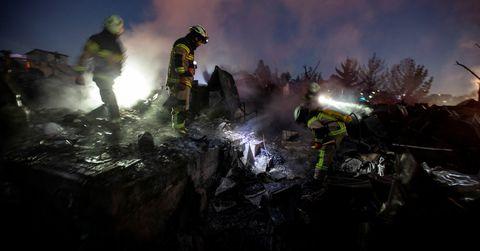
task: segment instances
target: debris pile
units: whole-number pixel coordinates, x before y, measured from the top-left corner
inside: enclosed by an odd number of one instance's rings
[[[252,130],[245,110],[242,106],[231,75],[217,67],[207,90],[196,89],[209,98],[190,123],[188,136],[180,137],[163,120],[156,95],[128,110],[123,110],[120,123],[112,123],[102,118],[104,109],[100,108],[88,114],[57,109],[37,110],[32,113],[31,128],[17,138],[2,156],[0,172],[0,214],[8,232],[2,235],[12,242],[19,239],[37,241],[44,247],[79,249],[91,249],[101,247],[129,249],[147,249],[162,248],[172,250],[308,250],[316,246],[334,246],[340,249],[383,250],[386,244],[397,243],[399,249],[414,242],[435,247],[445,244],[461,245],[475,239],[465,226],[478,226],[480,203],[479,155],[480,151],[480,104],[476,101],[467,101],[455,106],[434,106],[372,105],[372,113],[362,118],[358,118],[348,125],[349,136],[338,149],[333,168],[322,186],[311,178],[317,153],[310,148],[311,134],[304,129],[285,127],[275,136]],[[444,243],[431,243],[432,237],[444,239]],[[412,239],[398,241],[407,232]]]

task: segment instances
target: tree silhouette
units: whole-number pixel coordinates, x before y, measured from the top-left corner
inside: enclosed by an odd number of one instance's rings
[[[367,65],[360,68],[358,73],[359,89],[362,93],[368,94],[372,94],[372,92],[376,92],[381,89],[385,86],[388,74],[386,72],[385,61],[380,59],[374,54],[368,61]]]
[[[428,70],[422,65],[417,65],[414,60],[410,58],[407,58],[402,60],[399,64],[394,65],[390,71],[388,79],[388,86],[387,84],[388,91],[396,96],[404,102],[408,104],[414,104],[427,95],[431,87],[433,81],[433,77],[428,78]]]
[[[341,69],[335,68],[336,72],[337,73],[333,76],[338,80],[346,87],[352,87],[356,86],[359,82],[358,83],[359,68],[357,60],[349,58],[348,58],[344,61],[346,62],[341,63]]]
[[[259,60],[257,67],[254,73],[257,77],[263,81],[267,81],[271,80],[272,76],[271,72],[270,67],[263,62],[263,60]]]

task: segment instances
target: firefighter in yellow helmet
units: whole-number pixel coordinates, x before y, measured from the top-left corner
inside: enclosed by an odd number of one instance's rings
[[[196,25],[189,28],[189,32],[186,36],[176,40],[171,51],[170,60],[166,84],[170,91],[170,95],[174,102],[171,113],[172,119],[172,128],[183,134],[187,133],[185,122],[188,114],[191,89],[195,72],[196,65],[194,62],[194,52],[199,46],[208,42],[208,36],[206,31],[201,25]]]
[[[342,114],[338,112],[321,107],[318,109],[312,110],[302,106],[298,106],[295,110],[294,116],[297,123],[305,124],[310,129],[314,135],[314,140],[312,143],[312,149],[318,150],[318,158],[315,166],[314,179],[319,180],[322,182],[325,180],[327,174],[328,168],[331,168],[335,154],[343,139],[347,134],[346,123],[353,121],[350,116]]]
[[[104,29],[99,33],[91,36],[86,43],[77,64],[74,68],[77,71],[78,75],[76,80],[77,84],[84,85],[83,73],[88,69],[87,64],[92,59],[93,80],[99,88],[101,98],[108,110],[109,116],[112,121],[117,121],[120,117],[118,104],[113,89],[114,80],[120,75],[125,58],[123,46],[119,39],[120,35],[124,32],[124,24],[123,19],[116,15],[112,15],[105,19],[104,24]]]

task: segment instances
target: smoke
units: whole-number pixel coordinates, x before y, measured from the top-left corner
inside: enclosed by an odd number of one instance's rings
[[[389,59],[416,58],[415,51],[402,49],[402,41],[393,41],[387,37],[406,31],[383,24],[391,16],[420,6],[438,9],[441,14],[448,9],[453,10],[454,14],[445,14],[453,26],[459,19],[462,25],[467,25],[478,20],[476,1],[431,1],[423,0],[413,6],[404,0],[307,0],[299,2],[295,0],[159,0],[152,0],[150,20],[142,23],[131,25],[122,39],[128,55],[123,75],[116,81],[115,89],[121,106],[130,106],[138,99],[145,98],[152,89],[159,89],[164,84],[171,46],[175,40],[185,35],[190,25],[201,24],[206,28],[210,38],[208,43],[195,51],[198,68],[195,78],[203,82],[208,82],[203,77],[202,72],[206,71],[211,73],[217,64],[234,72],[242,70],[252,71],[257,61],[262,58],[276,70],[294,72],[299,71],[303,65],[313,65],[320,59],[320,71],[328,70],[332,72],[337,65],[347,57],[353,57],[364,63],[370,55],[379,50],[393,54]],[[450,57],[445,59],[445,63],[434,62],[436,65],[426,65],[430,72],[436,74],[433,90],[439,92],[461,93],[471,91],[473,87],[470,77],[463,77],[459,74],[469,75],[451,65],[457,58],[472,57],[474,52],[458,46],[457,48],[440,48],[444,50],[451,50]],[[421,35],[418,40],[424,56],[428,57],[427,53],[435,53],[439,48],[439,44],[427,35]],[[460,40],[464,41],[470,30],[465,30]],[[480,65],[479,61],[472,60],[471,66],[476,67]],[[478,41],[478,35],[469,38]],[[424,62],[423,58],[418,58],[418,62]]]
[[[308,0],[301,3],[289,0],[269,0],[253,1],[231,0],[199,0],[195,1],[181,0],[172,1],[152,0],[153,19],[143,23],[133,25],[130,30],[123,38],[129,57],[127,61],[127,72],[131,62],[147,81],[150,89],[159,87],[163,82],[168,65],[169,53],[174,41],[187,33],[188,26],[199,24],[205,26],[210,37],[209,43],[195,51],[198,64],[196,79],[202,79],[201,72],[205,71],[212,72],[215,65],[227,67],[233,71],[251,70],[257,60],[262,58],[282,71],[298,71],[299,64],[316,62],[320,56],[327,58],[325,62],[331,68],[347,56],[355,56],[361,59],[369,54],[362,44],[363,26],[375,21],[378,12],[385,13],[400,7],[402,1],[359,0],[321,1]],[[328,36],[321,34],[324,29],[329,31]],[[322,40],[318,36],[327,38]]]

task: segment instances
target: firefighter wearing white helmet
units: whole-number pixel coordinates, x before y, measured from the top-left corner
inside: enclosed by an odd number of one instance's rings
[[[124,31],[124,23],[121,17],[113,15],[108,17],[104,20],[103,29],[100,33],[95,34],[90,37],[86,43],[77,64],[74,68],[78,73],[77,84],[84,85],[83,74],[88,68],[87,62],[92,61],[93,80],[99,88],[101,98],[108,110],[109,116],[112,121],[118,121],[120,116],[117,101],[113,89],[114,79],[120,75],[125,58],[123,46],[118,38]]]
[[[166,84],[170,91],[169,103],[174,103],[171,105],[172,127],[173,129],[182,134],[188,133],[187,131],[185,123],[188,116],[190,96],[196,65],[194,61],[194,52],[199,46],[208,42],[208,36],[205,28],[200,25],[196,25],[189,27],[189,32],[186,36],[179,39],[174,42],[171,52]]]

